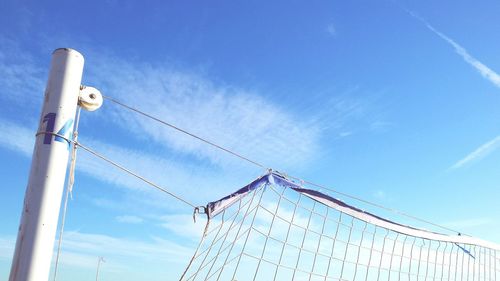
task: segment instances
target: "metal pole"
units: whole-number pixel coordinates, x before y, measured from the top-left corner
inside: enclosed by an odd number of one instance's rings
[[[96,281],[98,281],[98,280],[100,265],[101,262],[105,262],[104,258],[100,256],[99,255],[98,260],[96,275]]]
[[[30,174],[25,196],[20,225],[10,274],[9,281],[23,281],[48,280],[64,184],[69,152],[69,140],[71,136],[79,95],[84,63],[84,57],[78,52],[72,49],[62,48],[53,52],[50,72],[46,89],[44,101],[33,153]]]

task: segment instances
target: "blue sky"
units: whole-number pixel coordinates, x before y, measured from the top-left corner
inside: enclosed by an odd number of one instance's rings
[[[500,71],[499,2],[491,0],[469,1],[273,1],[215,1],[140,2],[128,1],[79,1],[51,2],[6,0],[0,3],[0,167],[2,177],[0,211],[3,215],[0,230],[0,280],[7,280],[30,163],[30,158],[52,51],[59,47],[71,47],[81,52],[86,58],[83,83],[100,89],[103,93],[135,106],[268,166],[407,213],[498,243],[500,230],[500,188]],[[84,280],[93,278],[98,255],[107,258],[102,277],[110,280],[174,279],[186,264],[201,233],[202,223],[193,224],[189,208],[79,150],[74,197],[70,203],[59,280]],[[200,205],[221,197],[265,172],[197,141],[106,102],[99,111],[82,113],[79,141]],[[404,218],[395,217],[399,222],[428,227]],[[362,206],[376,213],[381,211]]]

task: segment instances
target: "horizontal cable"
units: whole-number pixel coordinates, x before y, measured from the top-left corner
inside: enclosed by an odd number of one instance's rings
[[[197,207],[193,204],[184,199],[177,195],[167,190],[156,184],[132,171],[113,161],[99,153],[85,146],[78,142],[75,142],[75,144],[91,154],[103,160],[108,163],[125,172],[139,179],[148,184],[165,193],[186,204],[194,208],[196,208]]]
[[[266,169],[266,166],[248,158],[208,140],[185,130],[145,112],[131,106],[125,104],[113,98],[106,96],[102,97],[129,110],[133,111],[137,113],[176,130],[187,135],[197,139],[218,149],[237,157],[258,167]],[[330,191],[352,199],[399,215],[417,221],[440,228],[447,231],[464,235],[462,232],[443,226],[431,222],[405,213],[395,209],[389,208],[379,204],[368,201],[364,199],[335,190],[331,188],[295,177],[294,176],[286,175],[288,177],[303,183]]]

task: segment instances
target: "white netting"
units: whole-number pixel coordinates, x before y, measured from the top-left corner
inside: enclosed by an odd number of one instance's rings
[[[487,242],[486,245],[471,244],[469,237],[460,242],[461,236],[452,239],[434,240],[407,234],[416,230],[409,227],[406,234],[360,219],[337,208],[322,203],[285,185],[264,182],[253,188],[228,197],[231,202],[219,210],[215,215],[210,217],[208,227],[199,247],[181,280],[324,280],[495,280],[500,274],[500,252],[497,246]]]

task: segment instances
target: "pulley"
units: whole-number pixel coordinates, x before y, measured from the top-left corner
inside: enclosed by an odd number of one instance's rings
[[[88,111],[94,111],[101,107],[103,100],[102,93],[101,95],[100,91],[93,87],[90,87],[82,85],[80,88],[79,99],[78,104],[84,109]]]

